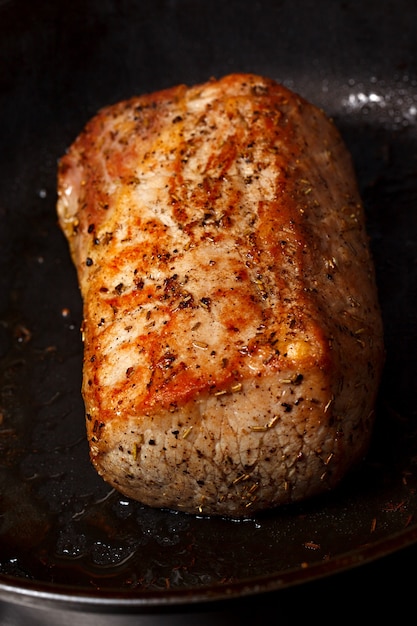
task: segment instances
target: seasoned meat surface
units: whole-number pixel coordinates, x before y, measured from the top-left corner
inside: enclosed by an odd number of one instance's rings
[[[366,455],[374,421],[374,407],[383,360],[382,326],[364,216],[351,161],[337,129],[322,111],[274,81],[256,75],[236,74],[191,87],[182,85],[105,107],[86,126],[59,163],[57,212],[76,267],[84,306],[83,335],[84,343],[83,394],[92,463],[102,477],[122,493],[147,505],[201,514],[241,517],[265,509],[311,497],[333,488]]]

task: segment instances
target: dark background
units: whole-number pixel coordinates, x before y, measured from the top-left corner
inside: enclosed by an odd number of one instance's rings
[[[415,400],[416,342],[417,176],[417,2],[409,0],[315,1],[88,0],[67,2],[0,0],[0,613],[1,625],[89,624],[251,623],[260,619],[353,618],[366,609],[374,619],[391,615],[401,620],[413,606],[417,529],[417,429]],[[378,418],[373,445],[364,467],[328,498],[242,524],[190,519],[164,512],[153,512],[111,495],[89,466],[79,385],[81,373],[81,305],[74,271],[55,217],[57,161],[87,121],[102,105],[183,82],[192,84],[235,71],[258,72],[282,82],[321,107],[334,118],[352,152],[366,211],[385,327],[387,360],[378,407]],[[309,540],[318,544],[316,551],[305,547]],[[125,593],[128,578],[134,590]],[[162,590],[167,578],[171,589]],[[123,587],[122,601],[116,594]]]

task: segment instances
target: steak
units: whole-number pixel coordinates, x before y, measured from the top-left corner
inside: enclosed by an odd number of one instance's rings
[[[198,514],[238,517],[312,497],[334,488],[366,455],[373,429],[376,399],[384,358],[383,331],[364,213],[350,156],[333,122],[319,109],[275,81],[251,74],[235,74],[190,87],[181,85],[105,107],[91,119],[59,162],[57,213],[77,271],[84,309],[82,329],[84,352],[82,388],[91,461],[104,480],[125,495],[147,505]]]

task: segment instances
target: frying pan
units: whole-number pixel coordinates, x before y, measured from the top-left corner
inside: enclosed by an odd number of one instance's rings
[[[275,599],[292,587],[313,587],[320,580],[332,579],[413,547],[417,540],[417,436],[415,378],[417,355],[416,307],[417,211],[417,4],[411,0],[302,0],[204,1],[194,0],[75,0],[71,2],[0,0],[0,452],[0,600],[15,606],[119,614],[162,613],[273,594]],[[352,153],[365,206],[384,322],[387,359],[377,407],[377,421],[371,448],[363,464],[332,493],[298,505],[271,511],[243,521],[197,517],[144,507],[110,490],[90,466],[80,391],[82,352],[80,336],[81,302],[74,269],[56,218],[56,163],[89,118],[101,107],[131,96],[183,83],[192,84],[235,71],[251,71],[276,79],[323,108],[334,119]]]

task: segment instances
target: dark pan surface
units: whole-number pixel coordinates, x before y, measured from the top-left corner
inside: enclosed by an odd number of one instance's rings
[[[417,362],[417,28],[417,4],[413,1],[275,1],[121,0],[74,0],[68,3],[0,0],[0,598],[24,604],[48,603],[58,605],[132,611],[240,597],[308,582],[369,562],[417,542],[417,422],[415,397]],[[58,228],[55,211],[56,161],[96,109],[121,99],[184,82],[190,84],[235,71],[253,71],[275,78],[324,108],[335,119],[353,155],[366,209],[386,332],[387,361],[378,406],[378,418],[372,448],[363,466],[332,494],[304,504],[267,513],[244,521],[199,518],[146,508],[110,491],[89,464],[80,391],[82,348],[80,339],[81,301],[67,246]]]

